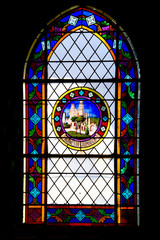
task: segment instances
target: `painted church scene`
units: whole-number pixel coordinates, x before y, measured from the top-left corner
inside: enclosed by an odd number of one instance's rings
[[[62,119],[62,121],[63,127],[68,134],[70,136],[74,138],[75,139],[83,139],[83,140],[90,137],[94,135],[99,125],[100,119],[100,114],[97,106],[92,102],[82,98],[79,98],[67,104],[63,112]]]

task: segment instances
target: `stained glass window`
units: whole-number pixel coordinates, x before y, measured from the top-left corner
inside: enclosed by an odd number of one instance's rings
[[[23,197],[23,222],[30,224],[46,224],[51,225],[110,226],[139,225],[139,166],[140,98],[140,70],[138,60],[133,46],[130,39],[119,23],[103,12],[90,7],[85,8],[79,7],[73,7],[51,20],[36,38],[29,52],[25,63],[23,81],[23,122],[23,154],[24,158]]]

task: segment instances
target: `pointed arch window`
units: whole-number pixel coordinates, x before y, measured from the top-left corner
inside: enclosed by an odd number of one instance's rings
[[[140,110],[140,71],[137,57],[131,41],[126,33],[115,20],[106,14],[92,8],[73,7],[51,20],[36,38],[30,50],[25,63],[23,80],[24,124],[23,152],[24,158],[23,207],[23,223],[66,225],[114,225],[139,225],[139,140]]]

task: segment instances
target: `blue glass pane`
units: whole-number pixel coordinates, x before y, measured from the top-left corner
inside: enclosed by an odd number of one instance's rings
[[[62,19],[61,18],[61,22],[68,22],[70,15],[67,16]]]
[[[40,51],[42,48],[41,42],[40,42],[37,47],[35,51],[35,53],[40,52]]]
[[[86,16],[90,16],[94,14],[85,10],[83,10],[82,13],[82,15]]]
[[[99,22],[103,21],[105,20],[101,17],[95,14],[94,13],[95,20]]]
[[[37,160],[38,166],[41,167],[42,167],[42,159],[41,158]]]
[[[29,130],[32,130],[34,125],[32,121],[29,120]]]
[[[130,71],[130,76],[133,78],[135,78],[135,70],[133,66]]]
[[[82,11],[80,9],[79,11],[74,12],[70,15],[72,15],[76,17],[81,15]]]
[[[41,193],[37,196],[37,200],[40,205],[42,202],[42,194]]]
[[[33,198],[31,194],[29,194],[29,204],[31,204],[33,200]]]
[[[129,52],[129,51],[124,41],[123,41],[122,45],[122,49],[127,52]]]

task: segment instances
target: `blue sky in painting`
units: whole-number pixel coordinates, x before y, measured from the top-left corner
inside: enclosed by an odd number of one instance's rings
[[[74,104],[76,109],[77,109],[78,112],[78,110],[80,101],[83,100],[84,108],[84,112],[87,113],[88,113],[88,117],[90,118],[93,117],[100,118],[99,110],[98,109],[96,105],[92,102],[82,98],[82,100],[80,97],[79,99],[72,101],[68,104],[67,105],[64,110],[65,114],[66,112],[66,117],[69,117],[70,110],[71,106],[71,104]]]

